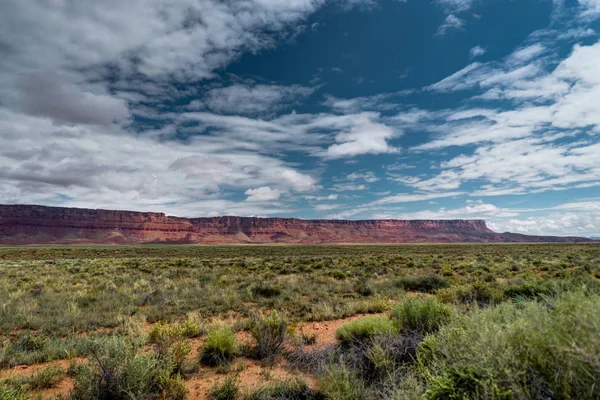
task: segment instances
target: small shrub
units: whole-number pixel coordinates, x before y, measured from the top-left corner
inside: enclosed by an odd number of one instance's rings
[[[8,387],[4,385],[0,385],[0,400],[28,400],[29,398],[23,391],[22,389],[13,389]]]
[[[442,326],[450,320],[452,313],[451,309],[447,306],[440,303],[435,298],[430,298],[424,301],[412,298],[408,298],[393,310],[392,319],[397,329],[401,331],[409,332],[411,331],[425,334],[437,331]]]
[[[40,389],[45,389],[54,387],[64,379],[65,375],[65,371],[59,366],[51,366],[44,368],[37,371],[31,376],[30,383],[31,388],[35,390]]]
[[[272,298],[281,295],[281,290],[278,286],[264,282],[261,282],[253,287],[251,290],[252,295],[255,296],[267,298]]]
[[[467,304],[476,303],[482,306],[499,303],[504,299],[504,293],[499,289],[493,285],[483,282],[476,282],[469,285],[448,288],[440,290],[435,296],[442,301],[452,303],[462,303]]]
[[[231,329],[223,327],[210,330],[207,335],[206,340],[201,350],[201,354],[200,358],[202,363],[207,365],[214,366],[222,365],[230,363],[235,357],[238,347],[237,341]]]
[[[15,348],[21,351],[26,352],[43,351],[48,343],[48,339],[46,336],[40,335],[26,334],[19,337],[15,344]]]
[[[91,399],[108,400],[127,400],[131,399],[144,400],[151,400],[165,398],[176,400],[182,400],[185,396],[186,391],[181,378],[177,375],[173,375],[164,361],[154,354],[139,353],[140,347],[132,344],[121,338],[114,337],[97,342],[90,361],[85,365],[79,366],[74,369],[74,387],[70,395],[70,400],[87,400]]]
[[[556,293],[555,289],[551,285],[547,284],[535,283],[526,283],[519,285],[515,285],[509,286],[504,289],[504,295],[508,298],[530,298],[528,299],[536,298],[542,296],[548,296]]]
[[[396,331],[392,322],[389,318],[378,316],[368,316],[347,323],[341,326],[336,332],[336,338],[344,345],[349,345],[358,342],[363,342],[378,335],[387,335],[395,333]]]
[[[356,284],[355,288],[355,291],[362,296],[366,297],[371,296],[375,294],[375,291],[372,287],[367,279],[362,279]]]
[[[428,293],[434,293],[441,289],[447,288],[451,285],[443,278],[434,274],[429,276],[413,277],[408,277],[402,278],[396,281],[395,284],[398,287],[408,291],[416,291]]]
[[[346,279],[347,275],[343,271],[339,270],[333,270],[328,273],[329,276],[335,279],[340,280]]]
[[[229,377],[221,384],[215,384],[211,389],[208,397],[212,400],[234,400],[238,397],[239,393],[239,389],[237,381],[237,377]]]
[[[254,315],[251,320],[250,325],[250,332],[256,342],[256,346],[254,350],[254,356],[260,359],[273,359],[279,352],[284,341],[288,325],[288,321],[276,311],[273,311],[264,315]]]
[[[175,324],[165,325],[158,321],[152,328],[149,334],[148,342],[155,346],[158,354],[165,355],[173,344],[182,339],[184,330],[180,325]]]
[[[274,384],[260,388],[244,397],[244,400],[281,400],[285,399],[296,400],[324,400],[327,398],[320,393],[313,390],[304,382],[300,380],[290,380],[288,381],[278,382]]]
[[[329,368],[323,378],[319,380],[319,387],[325,398],[339,400],[363,400],[367,398],[367,392],[363,381],[358,377],[356,373],[342,365]]]

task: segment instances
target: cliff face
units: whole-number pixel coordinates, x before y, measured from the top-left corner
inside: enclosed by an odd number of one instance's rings
[[[563,242],[588,241],[583,238],[566,238],[531,236],[507,233],[499,234],[490,230],[483,220],[366,220],[360,221],[338,220],[307,220],[284,218],[261,218],[228,216],[208,218],[188,218],[169,217],[162,213],[101,210],[23,205],[0,205],[0,244],[105,243],[137,244],[144,243],[359,243],[446,242]]]

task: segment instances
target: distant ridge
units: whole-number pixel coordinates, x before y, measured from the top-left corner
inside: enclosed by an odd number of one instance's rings
[[[489,229],[484,220],[307,220],[292,218],[264,218],[229,216],[198,218],[184,218],[167,216],[163,213],[53,207],[34,205],[0,205],[0,244],[9,245],[44,244],[136,244],[149,243],[212,244],[245,243],[401,243],[428,242],[446,243],[541,242],[591,242],[593,239],[574,237],[535,236],[510,233],[497,233]]]

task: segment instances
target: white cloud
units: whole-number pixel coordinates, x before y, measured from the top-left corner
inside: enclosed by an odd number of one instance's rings
[[[148,210],[159,209],[171,212],[195,211],[204,216],[209,211],[223,211],[242,210],[244,214],[272,214],[271,210],[255,207],[244,210],[233,202],[219,198],[234,190],[267,186],[274,190],[300,192],[315,190],[317,180],[308,173],[301,171],[274,157],[233,148],[228,139],[192,137],[185,143],[172,140],[156,140],[151,131],[135,136],[127,134],[115,127],[55,126],[49,118],[29,117],[0,109],[0,129],[3,133],[0,148],[0,202],[11,203],[59,204],[74,206]],[[196,204],[212,204],[211,209],[189,205]]]
[[[532,45],[519,49],[514,52],[509,56],[507,61],[514,64],[521,65],[526,63],[546,52],[547,50],[541,43],[537,43]]]
[[[453,13],[447,16],[442,25],[439,26],[436,35],[443,35],[447,34],[450,30],[462,30],[464,26],[465,21],[457,17]]]
[[[451,12],[460,12],[465,11],[471,8],[474,0],[436,0],[436,4],[437,3],[445,9]]]
[[[328,211],[336,209],[341,207],[341,205],[339,204],[317,204],[319,205],[315,205],[314,208],[317,211]]]
[[[479,45],[476,46],[470,49],[469,55],[471,59],[482,56],[482,55],[486,54],[487,50],[483,47]]]
[[[279,199],[282,193],[279,189],[273,189],[269,186],[266,186],[253,189],[249,189],[244,193],[248,196],[246,201],[255,202],[274,201]]]
[[[365,171],[367,172],[355,172],[347,175],[345,179],[352,181],[364,181],[369,183],[373,183],[374,182],[379,181],[379,179],[374,173],[370,171]]]
[[[209,110],[220,113],[248,114],[271,113],[286,108],[311,95],[317,89],[314,87],[306,87],[298,85],[284,86],[260,84],[246,84],[239,83],[225,87],[211,89],[205,94],[202,100],[202,105],[206,106]]]
[[[332,186],[331,190],[339,192],[352,191],[361,191],[367,189],[367,186],[363,184],[336,184]]]
[[[373,217],[377,219],[476,219],[494,217],[513,217],[519,215],[518,212],[508,209],[500,208],[493,204],[485,203],[481,201],[467,201],[465,207],[454,209],[439,208],[438,210],[428,210],[406,213],[399,213],[391,214],[387,213],[375,214]]]
[[[361,121],[357,121],[350,129],[338,133],[335,138],[337,143],[328,147],[326,154],[326,158],[335,158],[350,157],[365,154],[371,154],[394,153],[400,151],[387,142],[397,135],[393,129],[381,123],[375,122],[366,116]]]
[[[459,196],[464,194],[464,192],[442,192],[438,193],[405,193],[389,196],[383,197],[368,204],[371,206],[375,206],[380,205],[400,203],[417,202],[425,201],[433,199],[452,197]]]
[[[220,137],[227,136],[233,139],[232,146],[238,145],[250,147],[257,151],[272,151],[276,149],[283,151],[300,151],[329,159],[349,157],[365,154],[397,153],[397,148],[391,146],[387,141],[400,135],[395,130],[379,121],[380,117],[378,113],[370,112],[343,115],[321,114],[296,114],[295,112],[269,120],[258,120],[245,117],[220,115],[202,112],[191,112],[178,115],[179,123],[197,121],[199,125],[185,128],[189,131],[203,132],[208,128],[214,128]],[[321,144],[328,144],[327,150],[322,149]],[[255,145],[262,142],[262,148]]]
[[[543,216],[532,216],[524,218],[515,218],[507,220],[494,221],[494,229],[500,232],[513,232],[532,235],[580,236],[600,236],[600,212],[596,210],[597,211],[573,213],[575,212],[557,213],[553,213]]]
[[[413,90],[404,90],[391,93],[386,93],[370,96],[356,97],[348,99],[338,98],[334,96],[328,95],[325,96],[325,100],[323,104],[331,108],[333,111],[347,114],[373,110],[380,111],[391,111],[399,108],[401,106],[396,102],[391,102],[390,100],[395,97],[401,97],[406,96],[414,92]]]

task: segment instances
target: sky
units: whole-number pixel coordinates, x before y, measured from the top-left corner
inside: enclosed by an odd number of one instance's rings
[[[531,234],[600,236],[600,0],[104,0],[9,0],[0,2],[0,203],[152,211],[187,217],[226,215],[343,219],[485,219],[491,229]]]

